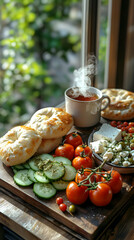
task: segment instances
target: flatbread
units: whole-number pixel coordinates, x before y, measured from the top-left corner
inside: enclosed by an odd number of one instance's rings
[[[47,139],[59,138],[62,137],[67,134],[67,133],[71,128],[73,125],[73,119],[71,115],[61,108],[47,107],[49,108],[44,108],[39,110],[33,115],[28,124],[29,126],[39,132],[42,138]]]
[[[4,136],[0,138],[0,159],[5,165],[10,166],[11,166],[23,163],[25,162],[35,153],[39,146],[41,142],[41,137],[39,133],[35,130],[31,128],[24,126],[17,126],[8,131]]]
[[[61,144],[62,140],[62,136],[61,138],[51,139],[42,139],[41,143],[39,147],[36,152],[36,154],[50,153],[52,151]]]
[[[107,95],[109,96],[111,101],[109,106],[103,111],[101,111],[101,116],[107,119],[112,120],[129,120],[133,118],[134,118],[134,94],[133,92],[122,89],[103,89],[102,92],[103,95]],[[104,98],[103,103],[104,104],[106,100]]]

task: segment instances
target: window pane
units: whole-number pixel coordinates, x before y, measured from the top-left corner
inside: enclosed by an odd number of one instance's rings
[[[26,122],[37,109],[48,106],[54,106],[64,100],[64,90],[69,87],[73,78],[73,70],[80,66],[81,33],[81,0],[20,0],[3,0],[1,6],[0,50],[0,67],[0,123],[1,135],[12,125],[18,124]]]
[[[98,73],[96,77],[96,87],[99,87],[97,88],[102,89],[104,87],[105,69],[106,54],[108,42],[108,2],[110,1],[106,0],[102,0],[100,1],[99,12],[98,20],[99,30],[99,36],[98,57]]]

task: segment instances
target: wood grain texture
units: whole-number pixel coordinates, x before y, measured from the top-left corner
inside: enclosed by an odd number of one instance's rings
[[[133,205],[134,200],[134,196],[130,199],[129,204],[129,206],[123,207],[124,208],[120,210],[120,214],[119,215],[116,219],[110,226],[108,229],[101,237],[97,238],[97,240],[129,240],[127,239],[132,240],[134,239],[134,203]]]
[[[11,229],[18,234],[18,235],[27,240],[29,239],[36,240],[38,239],[43,240],[65,240],[69,239],[71,240],[76,239],[64,231],[60,229],[53,224],[48,221],[35,213],[34,213],[28,209],[23,205],[18,203],[14,200],[4,194],[0,192],[0,223],[1,223]]]
[[[87,239],[94,239],[105,232],[111,222],[115,220],[120,211],[127,203],[130,198],[134,192],[133,186],[134,182],[134,175],[123,175],[123,186],[122,191],[118,194],[114,195],[111,203],[107,207],[103,208],[97,207],[91,204],[89,200],[82,206],[77,206],[76,208],[77,210],[75,215],[71,216],[68,212],[62,213],[59,209],[56,203],[55,204],[56,197],[61,196],[63,197],[65,203],[69,206],[70,204],[66,197],[65,191],[61,192],[61,191],[56,194],[56,196],[49,200],[41,200],[36,197],[33,192],[31,187],[20,187],[15,184],[13,180],[13,173],[11,169],[7,167],[0,163],[0,185],[6,189],[22,199],[29,204],[30,204],[46,214],[50,216],[59,222],[60,222],[75,232],[76,232],[83,236]],[[87,140],[93,128],[82,129],[78,128],[73,128],[72,130],[77,130],[82,136],[85,143],[87,143]]]

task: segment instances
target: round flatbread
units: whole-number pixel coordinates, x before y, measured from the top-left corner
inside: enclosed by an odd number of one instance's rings
[[[0,159],[5,165],[10,166],[11,166],[23,163],[27,160],[35,153],[39,146],[41,142],[41,137],[37,131],[31,128],[24,126],[18,126],[13,128],[9,131],[2,137],[0,139]]]
[[[109,106],[103,111],[101,112],[101,116],[107,119],[112,120],[129,120],[133,118],[134,118],[134,93],[123,89],[103,89],[102,92],[102,94],[105,94],[109,96],[111,101]],[[103,104],[104,102],[106,100],[103,100]]]
[[[36,152],[38,154],[49,153],[53,151],[56,147],[60,145],[62,141],[62,136],[61,138],[51,139],[42,139],[42,141],[39,147]]]
[[[32,117],[29,123],[29,126],[33,128],[39,132],[42,137],[42,138],[47,139],[58,138],[62,137],[67,134],[67,133],[71,128],[73,124],[73,119],[71,115],[66,112],[61,108],[47,107],[49,108],[44,108],[37,111]]]

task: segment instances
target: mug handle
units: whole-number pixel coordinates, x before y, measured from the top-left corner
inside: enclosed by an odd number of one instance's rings
[[[103,95],[102,98],[102,100],[106,98],[108,100],[106,104],[102,109],[101,107],[101,111],[106,109],[110,104],[110,100],[109,96],[105,95]]]

